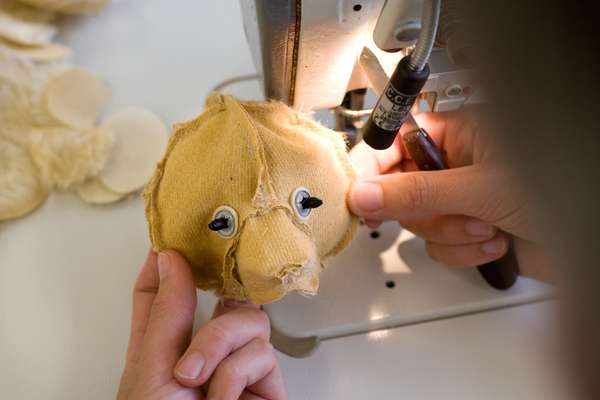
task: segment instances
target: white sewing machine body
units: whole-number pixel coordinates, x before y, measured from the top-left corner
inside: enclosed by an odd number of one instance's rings
[[[280,302],[266,307],[275,329],[274,342],[280,350],[298,357],[306,356],[314,350],[319,341],[386,328],[412,324],[538,301],[552,296],[550,288],[538,282],[522,278],[508,291],[499,291],[488,286],[475,270],[449,269],[432,261],[425,253],[422,241],[400,228],[397,223],[388,222],[375,232],[362,225],[358,238],[323,274],[319,295],[313,299],[291,294]],[[383,79],[385,83],[399,61],[415,43],[420,29],[423,0],[386,1],[332,0],[255,0],[241,0],[246,34],[265,96],[285,102],[300,110],[340,109],[340,105],[359,112],[364,108],[364,89],[370,88],[380,93],[382,85],[373,83]],[[432,111],[445,111],[459,108],[467,102],[479,101],[478,91],[471,72],[450,62],[457,45],[450,49],[440,48],[433,51],[429,61],[431,72],[422,92]],[[381,69],[373,72],[372,61],[365,58],[362,48],[368,48]],[[335,129],[343,129],[353,123],[341,122],[339,118]],[[438,42],[447,43],[449,38],[438,31]],[[443,9],[441,18],[451,19],[450,11]],[[347,92],[355,99],[347,102]]]
[[[300,110],[318,110],[340,106],[347,92],[369,87],[369,81],[361,64],[360,55],[364,46],[372,51],[389,76],[400,59],[407,54],[404,50],[415,44],[419,30],[423,0],[386,1],[382,0],[251,0],[241,0],[246,35],[261,82],[266,97],[283,101]],[[429,61],[431,73],[423,91],[431,101],[431,108],[435,111],[444,111],[458,108],[476,94],[473,78],[467,69],[453,65],[449,60],[444,49],[437,49]]]

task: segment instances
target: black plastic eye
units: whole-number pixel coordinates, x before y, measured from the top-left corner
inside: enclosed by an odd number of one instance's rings
[[[229,238],[235,235],[237,228],[237,219],[238,219],[236,211],[232,208],[227,206],[221,206],[214,212],[212,221],[208,224],[208,228],[213,231],[214,231],[224,238]]]
[[[211,221],[208,225],[209,229],[213,231],[219,231],[223,229],[226,229],[229,225],[229,219],[225,218],[218,218]]]
[[[301,201],[301,204],[303,208],[308,209],[312,209],[317,208],[323,204],[322,200],[316,197],[308,197]]]
[[[311,196],[309,192],[306,188],[300,187],[295,189],[292,193],[290,200],[291,205],[295,213],[302,219],[307,219],[311,213],[312,209],[316,208],[322,205],[323,201],[316,197]]]

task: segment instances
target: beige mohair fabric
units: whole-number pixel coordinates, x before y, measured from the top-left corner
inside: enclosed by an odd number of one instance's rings
[[[232,97],[213,94],[207,99],[205,112],[195,119],[175,126],[165,155],[144,192],[151,240],[155,250],[173,249],[182,253],[191,264],[198,288],[214,290],[220,296],[238,299],[249,299],[258,304],[273,302],[292,290],[313,294],[318,290],[318,275],[326,259],[340,252],[353,239],[359,220],[349,212],[345,201],[346,193],[355,176],[341,136],[280,103],[272,102],[240,102]],[[230,238],[224,238],[208,228],[215,210],[221,206],[233,207],[238,216],[236,233]],[[300,186],[323,201],[322,206],[315,208],[307,219],[299,218],[290,202],[291,194]]]

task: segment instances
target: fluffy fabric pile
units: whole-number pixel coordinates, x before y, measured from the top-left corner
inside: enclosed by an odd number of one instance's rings
[[[166,146],[167,130],[159,118],[146,110],[129,108],[118,112],[99,123],[99,119],[110,97],[110,90],[105,83],[90,72],[69,64],[66,60],[70,53],[70,49],[52,41],[57,29],[53,22],[55,13],[11,0],[1,0],[0,5],[0,220],[16,218],[27,214],[43,203],[50,191],[73,189],[87,202],[104,203],[117,201],[140,189],[151,177],[154,165]],[[28,3],[46,6],[55,10],[92,10],[106,1],[32,1]]]

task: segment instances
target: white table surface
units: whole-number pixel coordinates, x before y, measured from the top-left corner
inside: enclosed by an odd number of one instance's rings
[[[555,304],[545,302],[496,311],[432,322],[325,341],[309,359],[280,358],[291,399],[383,399],[506,400],[556,400],[575,399],[558,365],[557,338],[548,333],[554,322]]]
[[[123,363],[129,327],[131,289],[149,244],[140,198],[105,207],[89,206],[70,193],[53,194],[42,208],[24,219],[0,224],[0,399],[108,399],[115,395]],[[552,303],[541,303],[325,341],[311,357],[299,360],[279,355],[291,399],[437,398],[452,399],[570,399],[564,377],[557,368],[556,339],[551,333],[554,321]],[[169,124],[192,117],[201,111],[204,97],[217,81],[254,71],[243,33],[238,1],[166,0],[114,0],[101,17],[64,20],[61,40],[75,48],[73,61],[98,73],[112,87],[113,97],[106,113],[130,105],[144,106],[156,112]],[[215,299],[203,294],[199,300],[198,320],[205,319]],[[256,85],[238,85],[236,94],[256,97]]]

